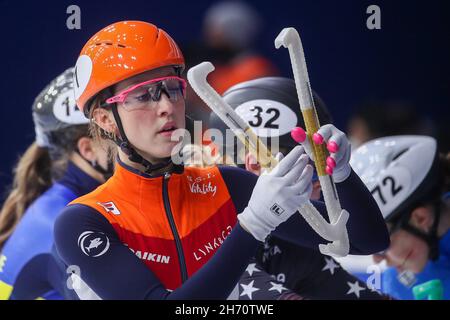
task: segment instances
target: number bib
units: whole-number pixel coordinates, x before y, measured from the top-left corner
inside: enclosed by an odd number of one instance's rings
[[[253,100],[248,101],[238,106],[235,110],[238,115],[253,128],[257,136],[262,137],[272,137],[285,135],[291,131],[297,124],[297,114],[288,107],[280,102],[264,99]]]
[[[411,173],[404,168],[398,167],[393,167],[387,169],[386,175],[383,180],[378,183],[371,191],[372,194],[375,198],[383,214],[390,212],[395,208],[399,206],[405,199],[405,195],[408,194],[411,187]]]
[[[56,99],[53,105],[53,112],[56,118],[61,121],[65,123],[72,124],[85,124],[89,123],[89,121],[78,108],[75,101],[74,94],[72,90],[68,90],[60,94]]]

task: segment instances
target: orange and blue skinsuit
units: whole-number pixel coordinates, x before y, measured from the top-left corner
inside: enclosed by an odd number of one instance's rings
[[[80,272],[75,276],[81,283],[76,290],[79,298],[95,297],[105,299],[226,299],[242,275],[260,243],[237,223],[237,215],[246,207],[257,179],[255,175],[235,167],[213,167],[205,169],[175,166],[173,171],[160,176],[152,177],[140,173],[119,161],[114,176],[93,192],[74,201],[64,211],[55,224],[55,241],[59,257],[67,265]],[[337,185],[342,204],[348,211],[354,213],[349,220],[348,229],[352,254],[368,254],[382,250],[388,246],[389,240],[385,224],[377,206],[370,193],[353,172],[347,180]],[[316,248],[319,243],[325,243],[299,215],[294,215],[274,232],[280,238],[300,246]],[[322,215],[326,216],[325,205],[320,202],[312,202]]]

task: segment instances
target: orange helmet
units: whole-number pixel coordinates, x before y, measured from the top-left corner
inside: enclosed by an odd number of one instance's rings
[[[101,91],[123,80],[147,71],[164,66],[172,65],[184,68],[184,58],[179,48],[175,42],[166,32],[152,24],[140,21],[123,21],[109,25],[95,34],[84,46],[76,63],[74,72],[75,96],[78,107],[87,115],[91,99]]]

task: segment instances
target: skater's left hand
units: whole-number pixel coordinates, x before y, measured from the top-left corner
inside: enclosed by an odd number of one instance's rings
[[[312,139],[315,144],[319,145],[325,143],[327,144],[327,148],[331,155],[326,160],[326,172],[330,175],[332,175],[335,182],[338,183],[347,179],[351,172],[351,168],[349,162],[351,154],[351,145],[345,133],[341,131],[331,124],[327,124],[323,126],[314,134]],[[313,161],[314,160],[312,150],[309,139],[306,139],[306,133],[301,127],[297,127],[291,130],[291,135],[294,140],[304,146],[305,150]]]

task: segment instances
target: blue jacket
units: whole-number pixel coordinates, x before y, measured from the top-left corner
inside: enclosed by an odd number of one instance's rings
[[[0,257],[0,299],[34,299],[40,297],[47,299],[62,299],[60,290],[65,290],[64,283],[58,264],[54,259],[51,253],[54,242],[53,233],[54,222],[62,210],[69,202],[82,195],[91,191],[100,184],[70,162],[63,177],[55,183],[29,206],[14,232],[5,244]]]

